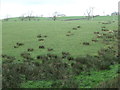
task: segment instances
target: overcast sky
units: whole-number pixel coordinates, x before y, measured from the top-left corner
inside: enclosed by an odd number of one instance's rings
[[[113,12],[118,11],[118,1],[120,0],[1,0],[0,11],[0,17],[3,18],[8,16],[10,17],[14,17],[23,16],[21,15],[26,14],[30,12],[33,12],[33,15],[39,16],[43,14],[43,16],[52,16],[55,11],[60,12],[58,13],[64,14],[68,16],[83,16],[86,11],[89,7],[94,7],[94,9],[93,14],[96,15],[104,15],[111,14]]]

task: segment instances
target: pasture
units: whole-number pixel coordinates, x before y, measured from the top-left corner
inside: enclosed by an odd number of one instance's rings
[[[50,18],[36,18],[29,20],[22,21],[18,18],[12,18],[7,21],[3,21],[2,26],[2,43],[3,71],[4,77],[3,82],[4,86],[29,88],[30,87],[44,87],[42,88],[49,87],[78,87],[82,88],[95,87],[100,83],[112,79],[117,76],[119,64],[117,63],[119,62],[117,54],[118,46],[117,48],[118,26],[117,16],[113,18],[114,17],[108,16],[100,16],[96,17],[92,20],[80,19],[82,20],[73,20],[75,19],[79,19],[84,17],[73,16],[75,17],[57,17],[57,21],[54,21]],[[16,78],[11,78],[8,80],[9,75]],[[11,84],[11,81],[17,80],[15,83]],[[4,83],[7,81],[8,84]],[[13,73],[10,72],[15,72]]]
[[[76,57],[77,56],[89,54],[94,55],[96,55],[97,51],[101,48],[105,46],[101,41],[96,42],[92,42],[92,39],[97,39],[94,33],[95,32],[102,32],[101,29],[102,26],[106,26],[107,29],[112,30],[116,30],[117,28],[117,22],[110,24],[106,25],[98,23],[98,21],[90,21],[84,20],[86,21],[15,21],[17,22],[13,21],[3,22],[3,32],[2,30],[3,39],[2,37],[3,43],[3,54],[6,54],[10,55],[15,56],[18,58],[21,52],[27,51],[28,48],[33,48],[34,50],[35,51],[31,52],[33,56],[40,54],[54,53],[60,56],[62,51],[67,52],[69,52],[71,55]],[[44,41],[38,41],[37,35],[39,35],[40,34],[44,36],[45,35],[48,37],[43,37]],[[25,43],[24,44],[22,47],[15,48],[14,47],[17,42]],[[39,49],[40,44],[45,46],[45,49]],[[77,27],[78,24],[81,27],[76,29],[78,30],[74,30],[71,28]],[[84,42],[88,42],[91,44],[89,45],[85,45],[81,44]],[[51,48],[53,49],[52,51],[48,51],[47,48]],[[68,37],[67,35],[68,33]],[[101,18],[102,20],[102,17]]]

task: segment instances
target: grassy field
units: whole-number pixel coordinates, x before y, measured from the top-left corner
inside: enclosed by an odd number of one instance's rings
[[[69,52],[72,56],[76,56],[89,54],[96,55],[97,51],[101,48],[104,47],[104,44],[99,41],[100,42],[96,42],[96,43],[91,41],[92,39],[96,39],[96,37],[93,32],[99,31],[97,32],[102,32],[101,29],[102,26],[106,26],[106,28],[112,30],[116,30],[117,28],[117,22],[110,24],[107,25],[99,24],[97,20],[93,20],[95,21],[37,21],[21,21],[15,22],[13,21],[3,22],[3,29],[2,33],[3,37],[3,53],[6,54],[15,56],[19,57],[19,54],[22,52],[27,51],[28,48],[33,48],[34,50],[32,53],[33,56],[41,54],[51,53],[55,53],[60,56],[62,51]],[[37,35],[39,35],[39,34],[49,36],[43,41],[38,41]],[[12,47],[18,42],[20,42],[24,43],[24,46],[17,48]],[[38,49],[39,45],[44,45],[45,47],[45,49]],[[82,26],[76,30],[74,30],[71,28],[76,27],[78,25]],[[68,32],[69,31],[74,35],[69,36],[65,36]],[[88,42],[91,44],[87,46],[86,46],[82,44],[84,42]],[[48,48],[53,48],[53,51],[48,52],[47,49]],[[100,19],[100,18],[101,17],[97,18]],[[105,18],[108,19],[108,17]],[[102,17],[101,18],[102,20]]]
[[[63,20],[73,19],[77,19],[84,18],[81,16],[73,16],[71,17],[58,17],[56,21],[54,21],[50,18],[44,18],[46,17],[32,19],[31,21],[27,20],[26,21],[22,21],[18,18],[12,18],[7,21],[3,21],[2,24],[2,54],[16,57],[15,62],[13,62],[9,63],[9,59],[3,59],[6,60],[3,65],[4,69],[5,80],[7,81],[7,76],[8,78],[10,73],[12,77],[12,74],[15,78],[15,79],[11,78],[8,82],[11,86],[12,84],[9,83],[10,80],[15,80],[17,78],[18,80],[24,77],[25,81],[22,79],[21,86],[19,87],[28,88],[36,88],[44,87],[42,88],[48,87],[52,87],[55,84],[59,86],[59,80],[55,78],[60,78],[61,87],[68,87],[72,85],[69,76],[70,74],[73,80],[74,78],[73,86],[74,88],[77,82],[77,87],[84,88],[89,88],[99,86],[99,83],[112,79],[118,75],[118,69],[119,65],[116,56],[111,56],[113,55],[112,50],[107,48],[107,54],[104,55],[99,57],[99,59],[95,57],[90,57],[93,56],[98,55],[98,50],[99,52],[101,48],[102,49],[117,43],[116,41],[113,41],[114,43],[107,44],[103,42],[103,38],[98,38],[98,36],[100,36],[104,34],[113,35],[114,35],[114,30],[118,31],[118,26],[117,15],[116,17],[110,16],[102,16],[96,17],[92,20],[79,20],[65,21]],[[37,61],[37,56],[40,55],[54,54],[62,57],[62,52],[67,52],[74,58],[73,61],[61,58],[52,59],[44,61],[45,60],[39,59]],[[24,52],[29,52],[32,56],[34,59],[26,61],[22,58],[20,54]],[[62,67],[60,67],[56,69],[54,66],[55,64],[57,68],[58,63],[59,65],[60,63]],[[18,43],[22,43],[24,44],[18,47],[15,45]],[[106,27],[104,29],[109,31],[102,31],[102,27]],[[15,75],[8,71],[11,69],[12,73],[13,72],[17,74]],[[53,74],[54,76],[53,76],[49,73],[49,69]],[[114,45],[115,51],[117,51],[116,49],[117,45]],[[64,67],[64,63],[68,65],[68,67]],[[87,55],[91,55],[84,58],[81,56],[85,56]],[[10,68],[6,68],[6,64],[7,65],[12,68]],[[16,86],[17,81],[12,85]],[[39,46],[44,46],[44,48],[39,48]],[[33,49],[31,52],[27,50],[29,49]],[[98,40],[97,42],[91,41],[93,40]],[[66,82],[66,76],[69,80]],[[20,73],[15,70],[18,70],[20,69]],[[95,32],[99,32],[99,34],[95,34]],[[86,45],[82,43],[87,43],[85,42],[89,43]],[[55,75],[58,70],[57,74],[60,73],[59,75]],[[51,78],[55,79],[55,81],[51,80]],[[64,79],[64,80],[61,79],[62,75]],[[18,61],[22,62],[20,65]],[[112,67],[108,70],[109,66]],[[64,86],[66,85],[65,82],[69,86]],[[41,70],[40,74],[38,71]],[[40,19],[39,21],[35,19]],[[104,24],[102,23],[107,23],[108,24]],[[39,38],[36,36],[40,36]],[[48,50],[51,49],[53,50]],[[26,71],[21,71],[24,70]],[[56,77],[59,76],[61,77]]]

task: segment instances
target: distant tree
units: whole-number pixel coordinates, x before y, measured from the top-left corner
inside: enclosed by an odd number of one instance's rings
[[[31,20],[33,12],[31,11],[32,12],[28,12],[28,14],[26,18],[28,18],[29,22]]]
[[[55,22],[57,15],[58,17],[58,12],[57,11],[53,13],[53,19]]]
[[[92,17],[93,19],[93,9],[95,8],[91,7],[90,8],[86,10],[87,18],[89,21]]]
[[[55,21],[56,20],[56,16],[53,16],[53,20]]]
[[[90,8],[86,10],[87,16],[88,21],[90,19],[91,9]]]
[[[115,21],[115,17],[119,15],[119,12],[114,12],[112,13],[111,14],[112,18],[113,16],[113,21]]]
[[[96,15],[92,17],[97,17],[101,15]]]
[[[111,16],[117,16],[118,14],[118,12],[115,12],[111,13]]]

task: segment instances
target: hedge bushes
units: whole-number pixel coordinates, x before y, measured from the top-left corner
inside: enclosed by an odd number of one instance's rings
[[[109,69],[109,66],[113,65],[119,62],[119,60],[117,56],[113,55],[113,51],[107,51],[102,49],[102,50],[99,51],[99,53],[103,53],[102,54],[96,57],[87,55],[88,56],[82,57],[78,57],[73,60],[76,63],[68,63],[71,61],[67,60],[67,62],[64,62],[65,59],[63,59],[59,57],[52,58],[52,57],[49,59],[44,59],[39,62],[40,61],[32,58],[32,60],[23,60],[23,62],[21,63],[17,63],[17,65],[14,61],[10,60],[11,62],[7,62],[10,61],[7,59],[8,60],[3,59],[3,87],[20,87],[20,83],[22,82],[29,81],[34,81],[39,80],[37,81],[44,80],[62,80],[61,86],[62,85],[64,87],[69,87],[69,86],[73,87],[77,86],[76,81],[75,83],[72,79],[74,76],[82,74],[80,73],[83,72],[88,72],[92,69],[99,70],[104,70]],[[54,54],[53,56],[55,56]]]

